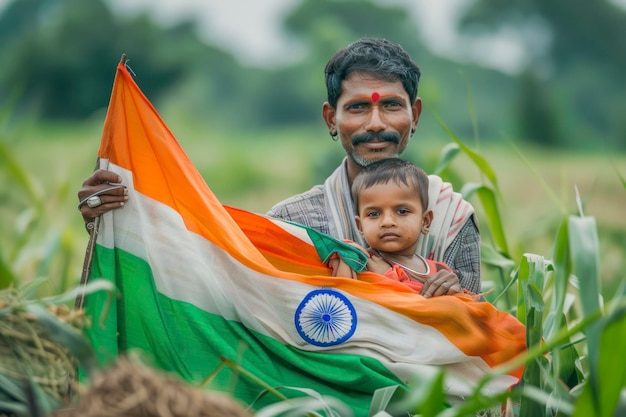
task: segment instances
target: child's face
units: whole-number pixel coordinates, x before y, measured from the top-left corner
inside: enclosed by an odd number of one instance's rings
[[[421,233],[427,234],[433,216],[431,210],[424,210],[413,185],[398,184],[392,181],[385,184],[378,184],[359,192],[359,211],[356,217],[356,222],[358,227],[369,246],[379,251],[401,255],[412,256],[415,252],[418,239]]]

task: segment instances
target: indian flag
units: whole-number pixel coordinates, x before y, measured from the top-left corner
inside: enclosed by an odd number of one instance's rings
[[[255,381],[223,365],[225,359],[235,363],[270,386],[307,388],[343,401],[358,417],[367,415],[373,393],[380,388],[391,386],[405,387],[411,376],[429,366],[445,370],[448,398],[462,398],[471,393],[478,381],[494,368],[525,351],[525,328],[518,320],[485,302],[478,302],[465,295],[424,298],[402,284],[368,272],[361,272],[358,279],[332,277],[324,262],[335,252],[362,270],[364,259],[343,243],[304,227],[220,204],[147,98],[143,95],[123,63],[119,63],[98,154],[100,167],[121,174],[131,197],[125,207],[103,215],[100,221],[89,279],[104,278],[113,282],[120,292],[101,324],[97,319],[107,307],[106,295],[92,294],[86,300],[87,312],[95,319],[89,335],[103,362],[136,349],[150,358],[152,364],[196,384],[211,375],[210,389],[222,390],[256,409],[279,400]],[[484,390],[499,392],[518,382],[519,371],[492,379]],[[285,396],[304,395],[296,390],[282,390]]]

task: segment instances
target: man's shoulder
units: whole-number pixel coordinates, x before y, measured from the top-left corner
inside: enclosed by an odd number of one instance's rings
[[[447,196],[454,195],[458,197],[456,198],[463,201],[467,206],[472,208],[472,213],[474,212],[472,204],[467,200],[463,196],[460,192],[454,190],[454,188],[452,184],[443,180],[442,178],[434,174],[428,174],[429,182],[429,192],[432,196],[434,192],[439,195],[443,200]]]
[[[268,216],[301,224],[324,233],[329,234],[329,229],[328,220],[323,189],[323,185],[316,185],[306,192],[292,196],[278,203],[267,212]]]
[[[324,206],[324,200],[323,185],[315,185],[310,189],[302,193],[290,197],[274,205],[267,213],[268,216],[280,218],[291,219],[296,214],[304,213],[315,208]]]

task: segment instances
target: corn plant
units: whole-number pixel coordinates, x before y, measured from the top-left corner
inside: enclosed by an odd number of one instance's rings
[[[77,274],[74,270],[77,239],[75,232],[69,223],[64,224],[58,221],[58,211],[67,200],[67,183],[59,184],[57,189],[44,190],[39,181],[27,172],[23,165],[12,152],[9,143],[4,137],[0,137],[0,179],[4,179],[5,186],[0,193],[0,199],[7,201],[1,209],[0,232],[3,238],[0,244],[0,289],[23,284],[41,277],[48,278],[47,283],[54,287],[46,292],[50,294],[58,294],[70,290],[76,283]],[[37,290],[46,291],[42,286]]]

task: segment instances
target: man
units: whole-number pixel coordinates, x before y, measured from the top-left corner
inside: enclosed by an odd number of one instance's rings
[[[340,140],[347,156],[334,173],[321,185],[317,185],[305,193],[291,197],[273,207],[267,215],[303,224],[340,239],[350,239],[362,245],[366,245],[356,226],[350,188],[353,180],[361,169],[376,160],[400,155],[405,149],[417,126],[422,109],[421,99],[417,95],[420,70],[401,46],[387,40],[366,38],[359,40],[336,53],[327,64],[325,73],[328,101],[323,104],[322,114],[333,140]],[[430,201],[438,202],[429,236],[421,239],[418,254],[447,263],[456,272],[463,288],[476,293],[480,291],[480,239],[473,208],[438,177],[430,176]],[[427,295],[441,295],[460,291],[456,276],[441,271],[439,275],[432,277],[421,293]]]
[[[365,244],[356,227],[350,189],[353,179],[362,168],[372,162],[383,158],[396,157],[403,152],[416,129],[422,109],[422,101],[416,94],[421,71],[399,44],[382,39],[365,38],[357,41],[336,53],[327,64],[325,70],[328,101],[323,104],[322,114],[333,140],[340,140],[347,155],[342,163],[323,185],[317,185],[305,193],[294,196],[274,206],[267,215],[303,224],[340,239],[348,239],[365,246]],[[461,292],[463,288],[471,292],[480,292],[480,239],[473,208],[438,177],[430,176],[429,194],[435,219],[427,238],[418,243],[420,255],[445,262],[456,272],[440,271],[428,280],[421,292],[426,297]],[[122,181],[117,174],[97,169],[84,183],[78,195],[81,204],[79,208],[86,222],[110,210],[123,206],[128,197],[125,188],[113,188],[110,184]],[[99,193],[96,201],[87,201],[95,193]]]

